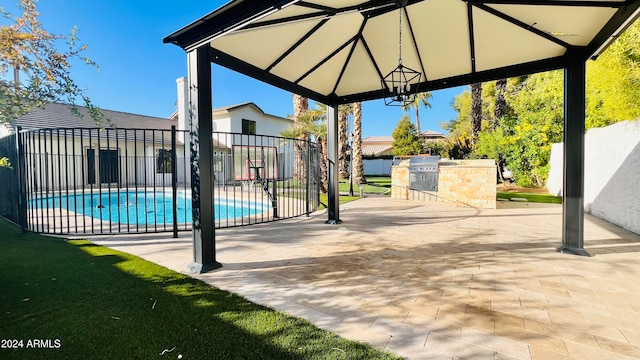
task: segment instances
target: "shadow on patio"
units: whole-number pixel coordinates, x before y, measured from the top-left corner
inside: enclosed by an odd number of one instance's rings
[[[640,358],[640,289],[631,286],[640,270],[636,252],[640,251],[640,237],[590,216],[585,220],[585,247],[597,256],[588,258],[559,254],[554,250],[561,242],[561,206],[550,204],[500,203],[497,210],[480,210],[443,204],[396,201],[385,198],[368,198],[342,206],[341,216],[344,222],[338,226],[324,225],[325,214],[316,214],[309,218],[217,232],[218,261],[224,264],[222,270],[197,276],[218,287],[235,292],[253,301],[306,318],[345,337],[364,341],[409,358],[496,358],[500,356],[525,359],[570,358]],[[141,241],[113,239],[103,244],[134,253],[182,272],[191,254],[190,239],[183,235],[181,247],[174,239],[168,240],[163,251],[162,239]]]

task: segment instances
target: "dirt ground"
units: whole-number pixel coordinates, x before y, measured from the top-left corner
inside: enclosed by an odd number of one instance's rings
[[[547,189],[545,188],[530,188],[520,187],[514,184],[497,184],[497,191],[504,192],[530,193],[548,194],[549,193]]]

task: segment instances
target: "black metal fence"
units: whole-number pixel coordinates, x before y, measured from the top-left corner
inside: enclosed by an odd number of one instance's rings
[[[42,233],[57,234],[88,233],[99,234],[138,233],[191,230],[192,220],[189,132],[176,130],[73,128],[26,130],[0,139],[0,158],[7,157],[9,166],[0,167],[0,181],[4,188],[0,193],[0,215],[22,226],[25,230]],[[217,132],[212,134],[214,147],[213,162],[215,216],[213,220],[217,229],[273,221],[308,214],[316,209],[319,203],[319,154],[314,144],[308,141],[270,136]]]

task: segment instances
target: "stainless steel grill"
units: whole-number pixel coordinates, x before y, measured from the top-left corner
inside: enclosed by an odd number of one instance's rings
[[[409,188],[414,190],[431,191],[438,191],[438,164],[441,156],[416,156],[411,158],[410,157],[409,170],[410,179],[409,184]]]

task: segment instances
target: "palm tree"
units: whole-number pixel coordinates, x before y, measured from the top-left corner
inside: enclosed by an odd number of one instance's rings
[[[327,123],[325,120],[326,110],[320,110],[320,114],[316,114],[318,121],[315,121],[311,133],[314,135],[316,143],[319,149],[320,157],[320,181],[320,191],[323,193],[328,193],[328,189],[329,185],[328,180],[328,169],[327,167],[328,163],[327,140]]]
[[[353,129],[352,168],[352,172],[353,180],[358,184],[366,184],[366,179],[364,175],[364,170],[362,156],[362,105],[359,101],[353,104],[353,110],[354,120]]]
[[[472,131],[472,145],[476,145],[477,138],[481,130],[482,114],[482,83],[474,83],[470,85],[471,87],[471,94],[472,98],[471,109]]]
[[[431,105],[429,101],[432,97],[431,92],[427,91],[428,92],[423,92],[416,94],[415,99],[410,103],[406,105],[402,105],[402,110],[407,111],[412,108],[416,109],[415,110],[416,122],[416,127],[419,137],[421,133],[419,113],[419,109],[421,104],[426,108],[431,108]]]
[[[296,142],[294,160],[294,178],[300,181],[306,180],[306,171],[304,151],[305,141],[309,136],[308,132],[303,131],[297,136],[295,137],[302,141]],[[293,93],[294,123],[297,124],[301,115],[308,111],[308,99],[304,97]]]
[[[321,157],[320,162],[321,174],[320,191],[324,193],[328,192],[327,159],[327,138],[326,107],[320,106],[316,110],[308,110],[297,117],[298,121],[280,133],[282,137],[294,139],[298,139],[305,135],[308,140],[311,136],[318,146]],[[304,155],[305,147],[299,150]]]
[[[349,170],[347,158],[347,155],[349,151],[348,138],[348,116],[352,113],[352,108],[351,104],[345,104],[338,107],[338,165],[339,177],[346,180],[349,176]]]

